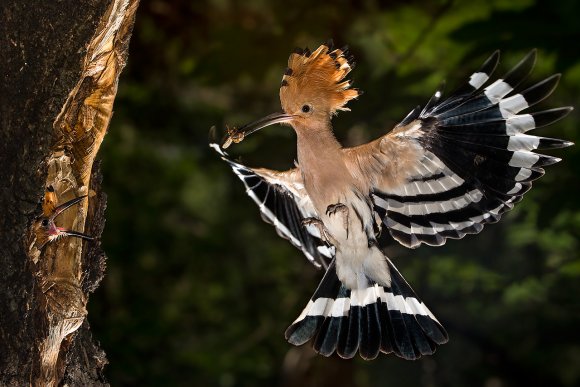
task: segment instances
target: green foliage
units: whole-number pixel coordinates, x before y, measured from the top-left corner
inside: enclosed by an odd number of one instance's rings
[[[439,83],[446,78],[452,90],[497,47],[504,51],[500,74],[534,46],[540,50],[534,81],[559,70],[563,75],[561,85],[543,108],[577,104],[580,93],[579,3],[573,0],[554,2],[515,1],[357,2],[282,2],[218,0],[188,1],[149,0],[140,5],[127,68],[122,77],[112,125],[102,149],[105,191],[109,194],[106,229],[102,239],[109,257],[107,277],[90,302],[90,321],[109,358],[107,374],[112,385],[193,385],[246,386],[265,385],[450,386],[483,385],[511,386],[522,385],[574,386],[580,384],[580,244],[580,212],[579,199],[580,154],[576,147],[550,152],[565,160],[551,168],[513,212],[479,234],[435,248],[423,247],[413,251],[394,246],[388,252],[417,292],[449,330],[451,340],[433,356],[410,363],[389,355],[370,362],[311,357],[310,348],[294,349],[284,341],[283,332],[302,310],[321,277],[299,252],[260,219],[257,208],[244,193],[242,184],[207,146],[208,131],[211,125],[240,124],[279,110],[278,87],[288,55],[295,46],[316,46],[332,37],[338,45],[349,44],[358,64],[352,75],[365,94],[334,120],[337,136],[349,146],[379,136],[394,125],[414,106],[425,103]],[[242,155],[247,164],[282,169],[291,167],[295,154],[295,136],[289,128],[272,127],[232,148],[230,153]],[[537,133],[578,142],[579,114],[574,111],[568,118]]]

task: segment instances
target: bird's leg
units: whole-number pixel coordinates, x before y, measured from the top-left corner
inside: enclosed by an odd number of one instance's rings
[[[305,227],[309,225],[315,226],[318,230],[322,239],[327,242],[333,245],[336,245],[336,240],[331,235],[326,227],[322,221],[318,218],[313,217],[309,217],[302,220],[302,225]]]
[[[349,210],[347,206],[341,203],[335,203],[337,204],[332,204],[327,207],[326,212],[327,216],[332,216],[338,212],[342,213],[343,217],[344,229],[345,227],[346,232],[346,236],[348,239],[349,229],[348,231],[349,219]]]

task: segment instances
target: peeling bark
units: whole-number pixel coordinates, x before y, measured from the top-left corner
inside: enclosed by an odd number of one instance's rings
[[[85,241],[75,238],[64,238],[44,244],[38,222],[42,192],[51,184],[60,203],[84,194],[90,197],[60,215],[57,220],[59,226],[81,232],[85,229],[97,238],[103,230],[106,197],[100,190],[100,171],[93,163],[110,121],[119,75],[126,62],[128,46],[138,0],[93,0],[82,3],[67,1],[32,4],[16,1],[1,7],[0,69],[2,76],[0,95],[0,179],[3,183],[0,192],[1,233],[0,238],[0,266],[5,278],[0,284],[0,384],[18,386],[32,384],[37,386],[76,385],[103,385],[102,369],[106,363],[104,353],[93,343],[86,317],[87,294],[95,290],[104,273],[105,258],[98,241]]]

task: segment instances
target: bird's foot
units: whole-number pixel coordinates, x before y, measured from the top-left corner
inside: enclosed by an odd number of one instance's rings
[[[343,217],[343,222],[346,233],[346,237],[348,238],[348,234],[349,232],[348,228],[349,222],[349,210],[347,206],[341,203],[335,203],[337,204],[332,204],[327,207],[326,211],[326,215],[330,216],[334,215],[338,212],[342,213]]]
[[[310,225],[315,226],[318,230],[320,235],[323,240],[334,245],[336,244],[334,239],[330,234],[328,230],[322,221],[318,218],[312,217],[307,217],[309,218],[304,218],[302,221],[302,225],[305,227]]]

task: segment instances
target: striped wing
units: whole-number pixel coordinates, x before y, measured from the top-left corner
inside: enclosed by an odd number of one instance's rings
[[[399,178],[396,184],[382,183],[377,179],[372,195],[376,211],[393,237],[405,246],[416,247],[421,244],[443,245],[447,238],[459,239],[466,235],[480,232],[485,224],[497,222],[503,213],[511,209],[531,187],[532,181],[544,175],[543,167],[558,162],[559,158],[533,153],[535,149],[561,148],[572,145],[572,142],[524,134],[529,131],[555,122],[571,111],[570,107],[520,114],[525,110],[549,96],[557,85],[560,75],[554,75],[522,91],[518,87],[532,70],[536,57],[535,49],[506,75],[482,89],[490,77],[498,62],[499,52],[493,54],[465,85],[443,102],[439,102],[442,93],[438,90],[425,107],[414,111],[392,131],[373,145],[381,149],[413,149],[412,156],[403,157],[396,174]],[[393,174],[389,161],[397,157],[397,151],[382,157],[390,157],[381,173]]]
[[[209,145],[218,152],[223,160],[227,162],[246,187],[246,192],[259,207],[263,220],[275,226],[278,235],[287,239],[304,253],[308,260],[317,267],[327,268],[330,261],[334,256],[335,247],[322,240],[318,229],[312,225],[306,226],[302,224],[303,219],[317,216],[310,198],[304,189],[300,173],[295,169],[283,172],[274,171],[266,169],[253,169],[231,160],[218,144],[213,143]]]

